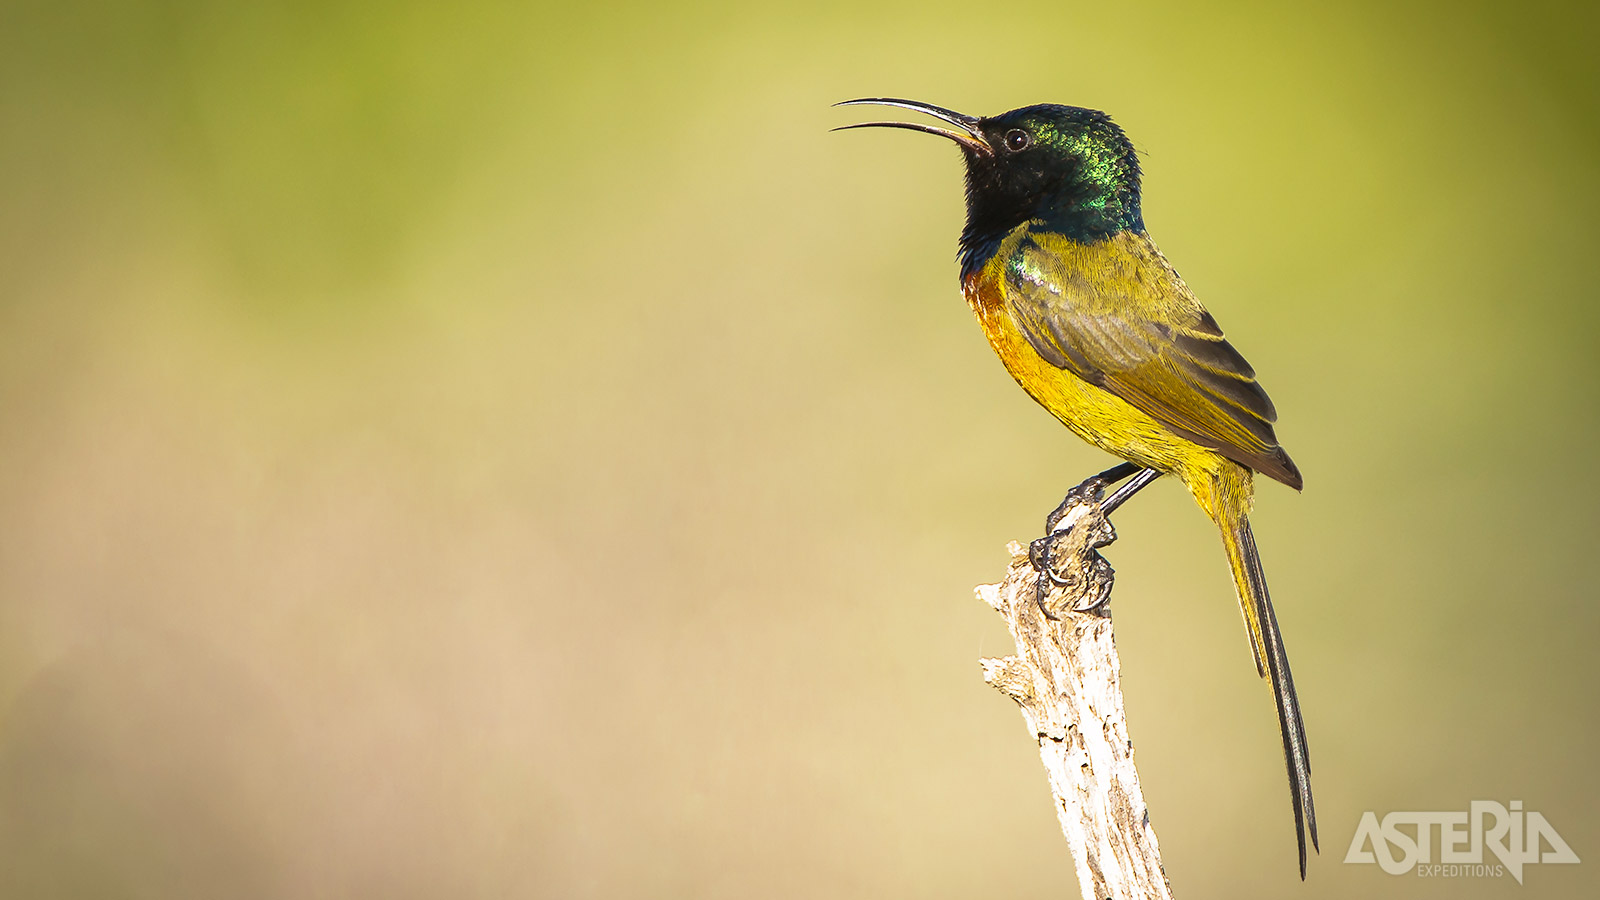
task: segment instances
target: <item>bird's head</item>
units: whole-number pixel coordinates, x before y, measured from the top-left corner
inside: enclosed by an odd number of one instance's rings
[[[1140,205],[1140,171],[1135,150],[1121,128],[1101,111],[1061,105],[1035,105],[984,118],[968,116],[925,103],[885,98],[851,100],[838,105],[886,105],[921,112],[951,125],[955,129],[905,122],[868,122],[844,128],[893,127],[935,134],[955,141],[963,150],[967,168],[967,222],[961,238],[963,269],[979,267],[1009,231],[1026,222],[1039,221],[1042,227],[1083,242],[1094,242],[1124,231],[1144,231]]]

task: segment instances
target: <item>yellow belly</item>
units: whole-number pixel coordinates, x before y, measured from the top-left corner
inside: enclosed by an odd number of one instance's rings
[[[997,304],[985,304],[970,290],[967,296],[990,343],[1011,376],[1034,399],[1082,439],[1110,453],[1136,463],[1171,472],[1187,455],[1203,448],[1170,432],[1164,426],[1117,396],[1043,360],[1016,327],[1009,314]]]

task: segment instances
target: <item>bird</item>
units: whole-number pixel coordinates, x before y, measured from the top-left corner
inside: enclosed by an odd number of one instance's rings
[[[1308,747],[1300,706],[1249,520],[1256,472],[1301,491],[1304,478],[1275,435],[1276,409],[1247,362],[1148,235],[1141,210],[1141,166],[1134,146],[1121,127],[1100,110],[1056,104],[1031,105],[990,117],[969,116],[923,102],[892,98],[862,98],[835,104],[889,106],[927,115],[949,127],[902,121],[869,121],[833,129],[897,128],[937,135],[957,143],[965,159],[966,218],[958,250],[961,290],[1004,367],[1024,391],[1081,439],[1125,461],[1098,476],[1108,483],[1130,479],[1101,505],[1106,514],[1162,474],[1178,478],[1220,530],[1258,674],[1269,682],[1275,700],[1295,821],[1301,879],[1306,878],[1307,838],[1318,847]]]

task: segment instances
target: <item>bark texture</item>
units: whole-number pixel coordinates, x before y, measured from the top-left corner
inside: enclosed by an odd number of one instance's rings
[[[1115,541],[1115,532],[1098,507],[1104,484],[1092,478],[1069,494],[1049,535],[1036,544],[1033,554],[1053,577],[1041,579],[1027,548],[1011,543],[1012,560],[1002,583],[979,586],[976,594],[1004,617],[1016,644],[1016,656],[981,660],[986,682],[1017,701],[1030,733],[1037,739],[1061,827],[1073,858],[1084,899],[1113,900],[1172,897],[1136,770],[1120,687],[1120,667],[1113,640],[1109,602],[1114,571],[1096,550]],[[1041,582],[1050,588],[1040,596]]]

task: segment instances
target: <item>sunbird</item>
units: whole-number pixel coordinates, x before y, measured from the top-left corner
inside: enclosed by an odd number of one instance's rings
[[[1294,813],[1301,879],[1306,876],[1306,836],[1317,846],[1307,741],[1289,664],[1248,519],[1256,471],[1300,491],[1303,477],[1275,436],[1276,410],[1248,364],[1149,237],[1141,213],[1141,170],[1134,146],[1112,117],[1098,110],[1051,104],[1029,106],[981,119],[929,104],[893,98],[864,98],[836,104],[896,107],[923,113],[953,127],[894,121],[867,122],[840,128],[890,127],[925,132],[955,141],[966,163],[966,222],[959,241],[960,280],[965,297],[1006,370],[1029,395],[1083,440],[1127,462],[1101,474],[1108,482],[1133,477],[1101,506],[1107,512],[1164,473],[1178,478],[1220,530],[1258,672],[1271,685],[1277,710]]]

